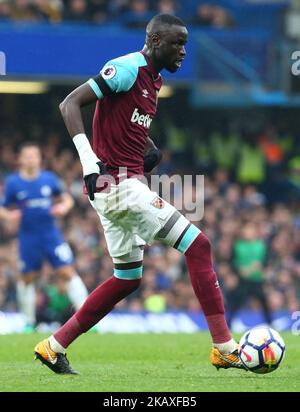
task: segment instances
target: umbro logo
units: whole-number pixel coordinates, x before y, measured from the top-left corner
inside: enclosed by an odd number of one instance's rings
[[[147,89],[143,89],[142,92],[142,96],[146,98],[148,98],[149,94],[148,90]]]

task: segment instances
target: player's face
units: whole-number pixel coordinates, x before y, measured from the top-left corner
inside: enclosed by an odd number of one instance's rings
[[[168,71],[173,73],[177,71],[181,66],[182,62],[186,55],[185,45],[186,45],[188,36],[188,32],[186,28],[181,26],[172,25],[172,26],[160,34],[160,38],[159,45],[156,50],[156,54],[157,58],[162,66]]]
[[[29,146],[22,149],[20,154],[19,157],[19,164],[21,169],[26,170],[30,170],[30,171],[39,169],[41,165],[41,155],[40,150],[38,147],[32,146],[33,147]]]

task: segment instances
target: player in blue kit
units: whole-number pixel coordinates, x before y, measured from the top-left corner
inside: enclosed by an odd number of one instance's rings
[[[73,266],[73,255],[69,246],[65,241],[60,229],[55,222],[55,218],[65,216],[73,206],[73,198],[67,193],[63,192],[61,185],[57,176],[53,172],[41,170],[41,152],[39,147],[36,143],[26,142],[21,148],[19,154],[19,171],[11,175],[6,179],[3,199],[0,209],[0,218],[12,222],[19,223],[19,229],[18,233],[21,277],[17,284],[17,298],[20,310],[25,316],[28,330],[33,329],[35,322],[35,288],[34,283],[45,260],[48,260],[59,276],[63,277],[67,283],[68,296],[77,311],[84,301],[88,294],[85,286]]]

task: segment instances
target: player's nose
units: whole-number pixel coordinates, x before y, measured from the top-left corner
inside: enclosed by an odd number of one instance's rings
[[[186,55],[186,50],[184,46],[182,46],[179,52],[181,58],[184,58]]]

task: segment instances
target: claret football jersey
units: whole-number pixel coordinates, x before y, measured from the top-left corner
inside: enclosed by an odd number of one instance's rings
[[[152,120],[155,115],[157,107],[158,93],[162,84],[161,76],[154,69],[148,57],[141,51],[114,59],[106,63],[98,76],[88,82],[98,98],[93,121],[93,135],[92,146],[95,153],[103,162],[112,176],[118,179],[119,167],[127,167],[127,177],[135,175],[143,175],[144,159],[144,149]]]

